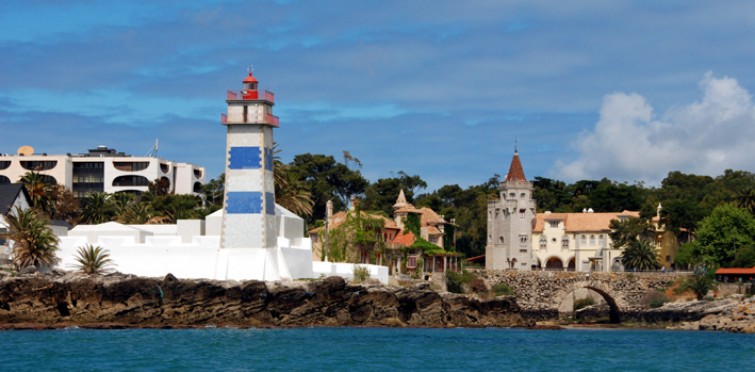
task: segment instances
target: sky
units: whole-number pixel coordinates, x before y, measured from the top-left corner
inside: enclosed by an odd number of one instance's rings
[[[141,157],[149,152],[158,138],[160,158],[205,166],[209,180],[224,172],[225,129],[220,123],[227,89],[238,91],[250,65],[261,86],[276,93],[274,112],[281,119],[274,135],[284,163],[303,153],[332,155],[343,162],[343,150],[362,161],[361,173],[371,181],[396,176],[401,171],[422,177],[428,184],[427,193],[444,185],[472,186],[506,173],[516,146],[529,180],[537,176],[567,181],[608,178],[620,182],[657,184],[671,171],[718,176],[727,168],[755,172],[755,110],[751,93],[755,88],[755,11],[749,1],[481,1],[295,1],[185,1],[2,0],[0,18],[0,153],[14,153],[22,145],[32,145],[39,154],[80,153],[101,144]]]

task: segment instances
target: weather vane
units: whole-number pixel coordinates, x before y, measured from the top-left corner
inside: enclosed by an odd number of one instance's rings
[[[247,69],[249,73],[253,74],[254,68],[252,64],[251,63]]]
[[[518,153],[518,140],[515,136],[515,153]]]

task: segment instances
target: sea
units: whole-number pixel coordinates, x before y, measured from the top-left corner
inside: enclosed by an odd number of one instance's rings
[[[207,328],[203,329],[158,329],[97,330],[73,329],[37,331],[21,330],[0,332],[0,370],[5,371],[398,371],[519,371],[755,371],[755,335],[718,332],[618,329],[537,330],[492,328],[486,329],[326,328],[258,329]]]

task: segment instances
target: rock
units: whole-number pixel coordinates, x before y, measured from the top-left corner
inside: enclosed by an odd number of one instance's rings
[[[0,278],[0,329],[15,328],[42,329],[78,326],[84,328],[120,328],[124,327],[173,328],[216,326],[256,327],[321,326],[454,327],[505,326],[526,326],[532,323],[525,320],[513,297],[502,297],[491,300],[480,300],[465,296],[440,293],[425,288],[398,288],[378,286],[371,282],[368,286],[348,285],[341,277],[331,277],[310,282],[268,283],[257,281],[240,282],[178,279],[169,274],[163,279],[137,277],[128,275],[90,276],[68,274],[62,277],[34,276]]]

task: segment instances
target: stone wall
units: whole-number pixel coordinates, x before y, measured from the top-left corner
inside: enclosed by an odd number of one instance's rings
[[[481,270],[474,272],[478,277],[483,278],[490,287],[499,283],[504,283],[513,288],[519,306],[525,311],[532,311],[550,313],[558,311],[564,301],[571,301],[574,292],[586,288],[601,294],[608,303],[621,313],[630,313],[643,309],[642,300],[647,294],[657,290],[665,290],[676,279],[689,276],[689,273],[611,273],[595,272],[591,273],[577,272],[529,271],[490,271]]]

